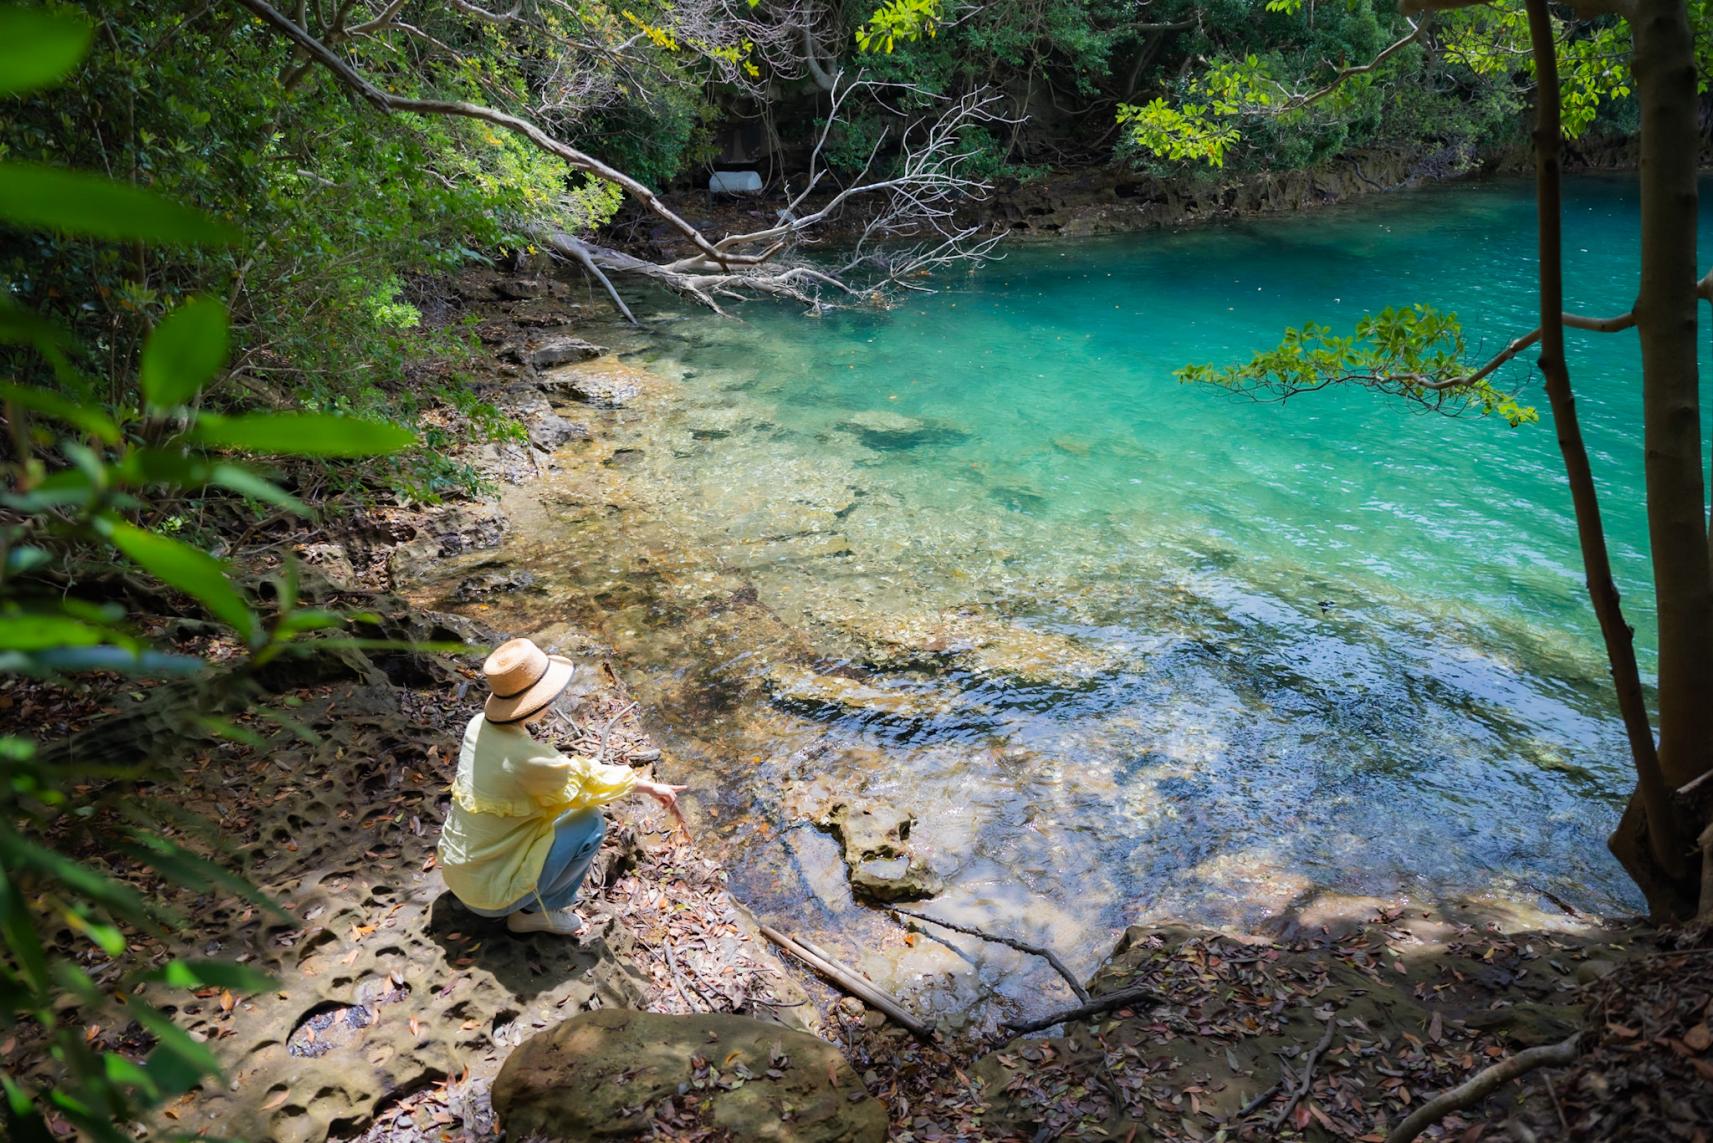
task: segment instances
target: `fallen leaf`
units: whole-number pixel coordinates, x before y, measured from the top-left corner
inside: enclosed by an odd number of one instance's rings
[[[235,1005],[235,998],[232,992],[228,990],[223,990],[220,996],[219,1004],[222,1011],[230,1013]]]
[[[283,1105],[289,1099],[289,1089],[282,1089],[259,1106],[261,1110],[266,1111],[275,1109]]]
[[[413,1014],[410,1017],[408,1023],[413,1037],[420,1038],[420,1022],[417,1016]]]
[[[1683,1037],[1683,1041],[1688,1047],[1697,1052],[1703,1052],[1713,1045],[1713,1030],[1708,1023],[1704,1022],[1690,1029]]]

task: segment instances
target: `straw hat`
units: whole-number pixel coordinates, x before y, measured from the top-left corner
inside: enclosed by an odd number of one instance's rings
[[[559,656],[549,656],[529,639],[517,638],[498,646],[483,664],[483,674],[490,691],[484,710],[486,719],[497,724],[517,723],[539,712],[551,703],[571,681],[575,668],[572,660]]]

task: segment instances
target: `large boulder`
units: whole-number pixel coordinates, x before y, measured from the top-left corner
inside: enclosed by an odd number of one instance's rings
[[[546,393],[603,408],[618,408],[630,404],[642,393],[647,376],[645,372],[610,359],[602,359],[595,362],[565,365],[550,369],[540,374],[537,383]]]
[[[545,369],[565,364],[591,361],[604,355],[606,351],[602,347],[578,338],[566,336],[553,336],[547,338],[529,350],[527,356],[528,364],[537,369]]]
[[[695,1126],[719,1128],[737,1139],[808,1143],[878,1143],[886,1137],[887,1117],[881,1103],[869,1095],[848,1063],[832,1045],[811,1035],[745,1017],[721,1014],[667,1015],[608,1007],[575,1016],[525,1041],[507,1057],[491,1089],[493,1104],[510,1136],[574,1140],[634,1136],[660,1126],[668,1136]]]

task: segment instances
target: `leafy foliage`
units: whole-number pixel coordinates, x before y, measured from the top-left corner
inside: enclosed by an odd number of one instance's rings
[[[1127,147],[1146,160],[1222,167],[1234,153],[1275,166],[1298,166],[1351,143],[1437,139],[1448,144],[1491,141],[1499,125],[1512,123],[1533,75],[1525,13],[1520,0],[1461,8],[1440,15],[1423,36],[1439,50],[1423,55],[1414,45],[1376,70],[1352,70],[1375,59],[1388,42],[1402,40],[1409,26],[1364,0],[1317,10],[1297,0],[1264,0],[1262,17],[1221,35],[1208,35],[1203,68],[1177,82],[1171,95],[1118,107]],[[1629,31],[1622,18],[1606,16],[1588,20],[1557,20],[1563,124],[1567,137],[1577,137],[1605,119],[1621,125],[1630,103]],[[1696,19],[1698,45],[1713,35],[1705,19]],[[1258,32],[1266,41],[1259,54],[1249,46]]]
[[[941,17],[941,0],[886,0],[855,32],[855,42],[861,51],[891,54],[900,42],[910,42],[935,38]]]
[[[116,374],[100,382],[80,366],[95,356],[67,329],[8,300],[0,302],[0,341],[36,353],[40,382],[0,386],[13,450],[5,460],[7,521],[0,531],[0,670],[50,680],[97,670],[136,676],[203,676],[208,687],[200,696],[164,691],[173,719],[222,732],[232,729],[225,708],[243,706],[246,672],[284,653],[326,646],[342,615],[299,607],[291,572],[277,585],[271,614],[260,610],[226,563],[186,538],[170,535],[153,507],[161,497],[224,490],[297,513],[308,509],[264,475],[221,454],[234,449],[278,454],[365,456],[397,451],[415,436],[384,421],[302,411],[224,416],[198,408],[228,360],[227,306],[212,297],[193,297],[167,310],[144,335],[130,384]],[[129,1140],[128,1124],[219,1070],[213,1052],[179,1028],[155,997],[164,991],[212,986],[250,992],[267,986],[267,979],[237,963],[211,960],[154,960],[135,946],[136,935],[168,933],[185,920],[84,854],[115,854],[166,882],[206,893],[213,886],[289,921],[274,903],[195,848],[195,821],[139,793],[160,742],[138,743],[138,762],[95,761],[10,734],[0,739],[0,1027],[26,1041],[0,1075],[9,1138],[48,1139],[50,1123],[98,1140]],[[239,238],[233,227],[145,188],[9,160],[0,167],[0,226],[50,231],[55,242],[112,239],[218,248]],[[131,629],[121,605],[100,594],[100,574],[121,579],[135,572],[205,611],[231,632],[249,658],[236,672],[215,677],[208,662],[153,649]],[[0,75],[0,88],[43,87],[71,71],[88,41],[88,25],[69,16],[0,10],[7,46],[35,63]],[[84,1029],[96,1021],[136,1025],[154,1045],[141,1060],[97,1046]],[[45,1055],[54,1061],[49,1074],[10,1070]],[[85,967],[84,944],[106,965],[99,978]],[[101,264],[100,247],[84,244],[81,254]],[[138,400],[102,401],[97,395],[134,393]]]
[[[1514,427],[1538,421],[1538,411],[1519,402],[1516,394],[1497,389],[1486,376],[1477,376],[1463,364],[1467,347],[1457,316],[1423,305],[1387,309],[1359,319],[1351,336],[1338,336],[1328,327],[1313,323],[1287,330],[1278,347],[1256,353],[1248,363],[1222,368],[1204,364],[1186,366],[1175,373],[1180,381],[1216,385],[1252,396],[1282,400],[1299,393],[1350,384],[1402,397],[1444,412],[1471,408],[1483,415],[1499,415]]]

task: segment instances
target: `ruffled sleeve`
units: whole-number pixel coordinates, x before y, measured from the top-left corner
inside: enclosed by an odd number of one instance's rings
[[[601,806],[625,796],[635,788],[636,774],[630,767],[599,764],[584,756],[567,756],[556,753],[527,759],[517,772],[518,784],[543,808],[556,812]]]

